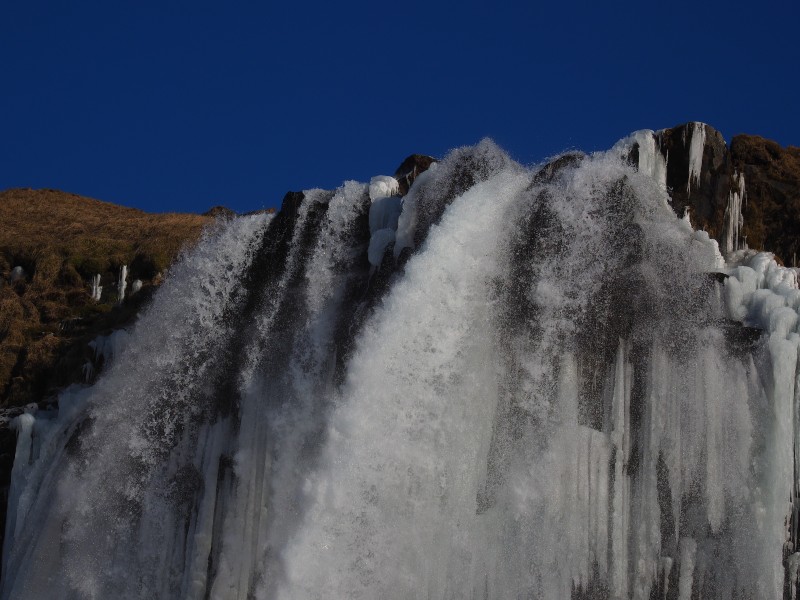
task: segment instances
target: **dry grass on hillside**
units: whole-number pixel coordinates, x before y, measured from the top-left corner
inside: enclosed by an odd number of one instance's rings
[[[130,263],[137,255],[153,259],[156,270],[162,270],[186,242],[195,240],[210,218],[194,214],[151,214],[138,210],[53,190],[12,189],[0,193],[0,253],[7,258],[17,258],[22,265],[52,252],[67,260],[79,271],[84,271],[86,276]]]
[[[134,317],[137,308],[158,276],[175,258],[183,247],[194,243],[211,217],[192,214],[153,214],[54,190],[11,189],[0,193],[0,406],[40,400],[52,390],[73,380],[83,361],[84,346],[91,337],[109,328],[122,325]],[[139,298],[128,300],[124,306],[116,306],[116,279],[122,264],[129,267],[129,282],[140,278],[146,285]],[[104,291],[100,304],[90,299],[90,277],[101,274]],[[17,266],[23,267],[27,276],[16,282],[10,282],[11,270]]]

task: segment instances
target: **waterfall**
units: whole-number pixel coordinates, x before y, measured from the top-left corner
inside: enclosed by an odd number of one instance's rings
[[[651,133],[639,132],[603,154],[568,153],[538,167],[521,167],[490,141],[456,150],[416,179],[402,202],[391,177],[286,195],[281,212],[217,222],[173,269],[94,386],[74,386],[61,393],[58,411],[31,411],[17,418],[18,444],[10,497],[0,598],[322,599],[329,598],[745,599],[795,597],[798,572],[797,524],[798,360],[800,292],[795,271],[779,266],[771,255],[742,249],[725,262],[715,241],[673,213],[664,181],[665,166]],[[634,143],[639,144],[639,169],[626,160]],[[690,179],[700,176],[693,137]]]

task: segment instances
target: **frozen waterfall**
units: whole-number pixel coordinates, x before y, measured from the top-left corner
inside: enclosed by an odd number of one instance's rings
[[[771,255],[742,249],[723,260],[716,242],[673,213],[664,181],[665,164],[650,133],[638,132],[607,153],[563,155],[540,167],[522,168],[490,141],[454,151],[417,179],[402,200],[392,177],[287,195],[281,212],[218,222],[173,269],[96,385],[64,391],[57,411],[18,416],[18,445],[9,505],[1,599],[324,599],[330,598],[737,599],[795,598],[799,566],[797,447],[800,442],[798,366],[800,291],[795,270],[779,266]],[[691,143],[690,183],[700,175],[703,128],[697,125]],[[638,169],[622,158],[632,143],[640,144]]]

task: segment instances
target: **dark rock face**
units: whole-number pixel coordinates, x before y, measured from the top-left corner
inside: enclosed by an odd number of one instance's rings
[[[724,217],[728,201],[729,184],[732,175],[728,150],[723,137],[716,129],[707,125],[690,123],[665,130],[661,135],[661,152],[667,159],[667,186],[671,191],[673,208],[678,215],[682,216],[686,207],[690,207],[690,213],[694,227],[706,230],[710,236],[720,241],[723,235]],[[699,181],[690,181],[690,150],[693,136],[700,135],[700,126],[704,129],[705,137]]]

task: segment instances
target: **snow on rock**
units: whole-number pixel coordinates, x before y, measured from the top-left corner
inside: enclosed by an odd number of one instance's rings
[[[372,177],[369,186],[369,192],[370,198],[373,202],[380,198],[398,195],[399,193],[399,183],[394,177],[382,175]]]
[[[691,126],[692,130],[689,154],[689,172],[687,184],[687,194],[691,193],[692,184],[699,185],[702,168],[703,156],[706,138],[706,131],[704,123],[695,122]]]

